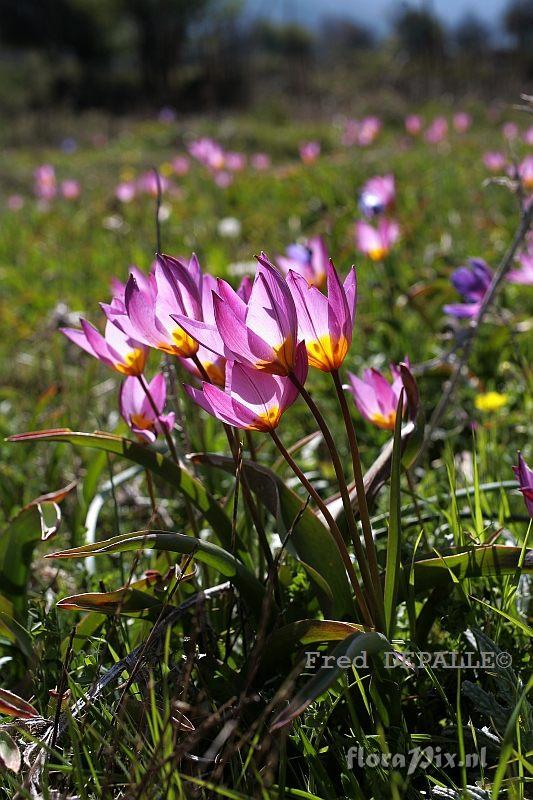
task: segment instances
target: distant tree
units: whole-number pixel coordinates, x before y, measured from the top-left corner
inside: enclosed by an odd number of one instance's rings
[[[369,49],[374,45],[375,41],[373,33],[367,28],[351,20],[338,17],[328,17],[323,20],[320,30],[321,47],[324,52],[326,52],[344,56],[354,51]]]
[[[137,37],[137,51],[145,92],[150,99],[160,103],[168,99],[169,78],[171,71],[181,63],[189,30],[192,23],[204,14],[211,0],[124,0],[124,7],[135,25]]]
[[[518,49],[530,57],[533,52],[533,0],[512,0],[507,9],[504,15],[504,22],[505,28],[508,33],[513,39]]]
[[[460,21],[455,30],[455,41],[459,49],[467,53],[473,54],[486,51],[490,45],[490,32],[485,24],[474,14],[468,13]]]
[[[282,56],[289,59],[301,59],[311,56],[314,40],[310,31],[295,23],[279,24],[265,20],[261,20],[255,25],[252,35],[258,47],[268,52]]]
[[[446,34],[438,18],[428,11],[412,8],[407,8],[397,16],[394,25],[394,31],[402,48],[412,60],[430,56],[439,57],[444,56],[446,49]]]

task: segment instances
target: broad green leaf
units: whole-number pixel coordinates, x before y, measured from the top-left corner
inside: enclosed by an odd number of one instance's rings
[[[402,458],[401,447],[401,433],[403,410],[404,390],[401,390],[397,407],[392,458],[389,515],[386,564],[384,580],[384,604],[386,629],[389,638],[393,638],[396,620],[396,602],[401,565],[401,462]]]
[[[330,655],[334,660],[326,666],[321,667],[318,671],[296,695],[287,707],[277,715],[269,730],[274,731],[285,726],[298,716],[316,699],[327,691],[336,681],[343,670],[338,664],[340,657],[347,657],[350,662],[363,653],[373,655],[390,648],[389,642],[383,634],[375,632],[355,633],[350,635],[334,648]]]
[[[55,499],[44,499],[49,498],[61,499],[74,486],[72,485],[64,490],[37,498],[14,517],[0,533],[0,584],[3,594],[12,604],[17,617],[23,616],[25,610],[27,586],[34,548],[39,541],[49,539],[58,530],[61,520],[61,513]]]
[[[29,720],[40,716],[36,709],[30,704],[18,696],[9,691],[4,689],[0,689],[0,713],[21,719]]]
[[[324,612],[336,617],[341,617],[352,614],[353,605],[351,591],[344,567],[336,545],[327,527],[310,508],[306,508],[292,532],[286,548],[302,562],[312,578],[312,570],[319,574],[329,587],[329,593],[321,593],[321,604]],[[259,500],[276,519],[281,537],[290,529],[304,505],[298,495],[286,486],[282,478],[268,468],[244,459],[243,466],[250,487]],[[231,472],[233,463],[228,457],[207,453],[190,455],[191,459],[198,463],[214,466]],[[317,582],[317,586],[321,591],[324,587]],[[332,604],[327,595],[334,597]]]
[[[533,573],[533,549],[526,550],[521,567],[522,547],[509,547],[502,545],[485,545],[458,548],[444,551],[438,555],[422,555],[413,563],[414,589],[416,594],[424,593],[437,587],[449,586],[453,588],[454,580],[460,580],[468,578],[480,578],[512,574],[519,570],[524,573]]]
[[[180,491],[203,515],[224,547],[231,548],[232,534],[230,520],[214,497],[209,494],[198,480],[182,464],[178,465],[155,449],[141,445],[131,440],[103,432],[86,433],[74,432],[69,429],[51,429],[20,434],[10,437],[8,441],[17,442],[54,441],[67,442],[76,446],[98,449],[121,456],[144,467],[168,482]]]
[[[264,589],[261,583],[231,554],[217,545],[182,534],[172,532],[147,530],[120,535],[97,543],[50,554],[46,558],[85,558],[91,556],[143,549],[152,549],[165,552],[173,552],[190,555],[216,569],[224,576],[232,581],[246,599],[255,613],[260,613],[264,595]]]

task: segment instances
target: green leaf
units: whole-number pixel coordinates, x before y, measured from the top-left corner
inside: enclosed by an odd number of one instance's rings
[[[328,529],[310,508],[306,508],[294,529],[287,544],[287,549],[302,562],[312,579],[313,575],[312,569],[319,574],[329,587],[329,592],[324,592],[320,582],[315,583],[320,592],[321,605],[324,613],[336,617],[342,617],[352,613],[353,607],[351,590],[338,549]],[[250,487],[258,499],[275,518],[279,527],[278,533],[282,536],[290,529],[304,505],[296,493],[289,489],[281,477],[268,468],[248,460],[243,460],[243,468]],[[233,461],[228,457],[206,453],[200,453],[189,456],[195,462],[220,468],[230,472],[233,468]]]
[[[275,719],[269,730],[274,731],[285,726],[298,716],[316,699],[323,694],[334,684],[341,674],[342,670],[338,663],[340,657],[346,657],[351,661],[363,653],[373,655],[390,648],[389,642],[383,634],[377,632],[355,633],[349,636],[332,650],[330,655],[334,660],[326,666],[321,667],[318,671],[296,695],[290,703]]]
[[[18,621],[8,614],[0,611],[0,632],[6,631],[9,640],[16,644],[28,661],[34,660],[33,642],[30,634]]]
[[[522,547],[509,547],[502,545],[483,545],[448,549],[434,556],[422,555],[413,563],[414,589],[416,594],[424,593],[437,587],[453,587],[455,581],[470,578],[499,577],[515,573],[518,570],[524,573],[533,573],[533,550],[529,549],[525,553],[521,567]]]
[[[389,637],[393,638],[396,621],[396,612],[398,585],[401,569],[401,477],[402,446],[401,433],[403,410],[404,389],[401,390],[397,408],[393,445],[391,472],[390,502],[386,566],[384,580],[384,605],[386,629]]]
[[[56,497],[60,499],[64,496],[65,490],[38,498],[19,512],[0,533],[0,584],[3,594],[12,604],[17,618],[23,616],[26,608],[26,594],[34,548],[39,541],[48,539],[57,532],[61,521],[61,512],[55,500],[44,500],[45,497]]]
[[[85,558],[91,556],[136,550],[149,549],[166,552],[174,552],[193,556],[197,560],[207,564],[216,569],[236,586],[247,600],[251,608],[258,616],[260,612],[264,596],[264,587],[234,556],[215,544],[203,541],[187,535],[172,532],[147,530],[123,534],[100,542],[47,555],[46,558]]]
[[[86,433],[74,432],[69,429],[52,429],[20,434],[9,437],[8,441],[17,442],[54,441],[67,442],[76,446],[98,449],[121,456],[142,466],[171,484],[199,510],[212,527],[213,531],[225,548],[231,548],[232,534],[230,520],[214,497],[207,492],[199,481],[182,464],[178,465],[155,449],[141,445],[131,440],[103,432]]]
[[[80,610],[95,611],[102,614],[114,614],[118,613],[131,614],[154,608],[161,608],[162,601],[146,593],[133,588],[124,587],[115,591],[102,593],[84,593],[67,597],[57,603],[57,607],[64,610]]]

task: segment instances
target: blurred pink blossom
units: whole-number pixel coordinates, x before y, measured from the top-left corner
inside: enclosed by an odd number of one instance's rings
[[[258,171],[265,171],[269,169],[271,165],[271,160],[269,156],[265,153],[260,152],[252,155],[250,159],[251,166]]]
[[[311,164],[315,162],[318,158],[321,151],[321,147],[319,142],[315,141],[310,141],[301,144],[299,148],[299,152],[301,160],[306,164]]]
[[[519,129],[516,123],[512,122],[506,122],[502,127],[502,134],[507,140],[511,140],[516,139],[519,133]]]
[[[503,153],[496,151],[487,151],[483,156],[483,162],[487,169],[488,169],[492,172],[501,172],[505,168],[507,161],[505,156]]]
[[[470,114],[466,112],[456,112],[453,117],[453,125],[455,130],[459,133],[464,133],[469,130],[472,124],[472,118]]]
[[[425,138],[428,143],[435,144],[442,142],[446,138],[448,131],[448,125],[447,121],[443,116],[439,116],[432,121],[425,133]]]
[[[11,194],[7,199],[7,206],[10,211],[18,211],[22,209],[24,205],[24,198],[19,194]]]
[[[63,197],[68,200],[74,200],[78,198],[80,194],[81,190],[80,184],[77,180],[71,179],[67,179],[62,181],[60,187],[61,193]]]
[[[405,117],[405,122],[404,120],[405,128],[407,133],[413,136],[420,134],[422,127],[422,120],[420,116],[415,114],[412,114]]]

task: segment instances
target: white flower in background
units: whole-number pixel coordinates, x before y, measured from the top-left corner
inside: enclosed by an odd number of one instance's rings
[[[240,221],[234,217],[227,217],[220,220],[218,224],[218,234],[225,238],[236,238],[240,235],[242,227]]]

